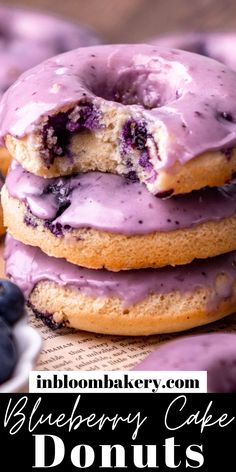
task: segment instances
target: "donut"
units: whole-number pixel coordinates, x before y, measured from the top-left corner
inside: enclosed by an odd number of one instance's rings
[[[5,233],[5,229],[3,221],[3,211],[1,205],[0,206],[0,237],[4,235]]]
[[[195,261],[189,265],[144,270],[113,272],[82,268],[59,258],[49,257],[38,248],[25,245],[8,236],[5,251],[6,273],[24,292],[30,310],[47,325],[53,328],[68,326],[78,329],[101,333],[124,335],[148,335],[158,333],[181,331],[214,321],[234,312],[236,301],[236,252],[202,261]]]
[[[48,60],[22,75],[4,95],[0,108],[0,134],[9,151],[28,171],[40,176],[53,177],[79,172],[97,171],[124,174],[133,180],[138,180],[146,185],[149,191],[162,197],[189,192],[207,186],[220,186],[230,180],[236,171],[236,157],[235,144],[236,140],[235,107],[236,100],[235,73],[214,60],[183,51],[173,50],[145,45],[109,45],[77,49]]]
[[[0,76],[0,97],[23,72],[50,57],[77,47],[87,46],[100,43],[100,38],[92,31],[85,27],[53,15],[25,9],[0,6],[0,59],[1,63]],[[5,175],[11,158],[9,154],[4,148],[0,148],[0,170]]]
[[[14,161],[2,192],[5,225],[16,239],[24,243],[39,247],[50,256],[65,258],[70,262],[93,269],[104,268],[115,271],[122,270],[185,264],[196,258],[205,258],[236,250],[236,183],[220,188],[208,188],[168,199],[160,199],[150,193],[142,183],[133,182],[122,176],[107,173],[95,172],[76,174],[67,177],[46,179],[34,175],[24,170],[20,164]]]
[[[5,232],[5,230],[3,222],[3,212],[1,204],[0,205],[0,238]],[[0,170],[0,193],[1,193],[3,185],[4,185],[4,178]]]
[[[0,146],[0,171],[3,177],[5,177],[6,176],[12,159],[10,155],[6,149],[6,148]]]
[[[184,337],[164,344],[154,351],[150,355],[134,368],[134,370],[149,371],[166,371],[168,370],[173,371],[177,370],[184,371],[207,371],[208,393],[236,393],[236,335],[227,333],[213,333],[208,334],[189,336]]]
[[[186,33],[179,33],[161,36],[147,41],[154,45],[165,46],[163,47],[182,49],[186,51],[197,53],[218,60],[234,70],[236,70],[236,55],[235,51],[236,41],[236,32],[222,32],[212,33],[188,32]]]

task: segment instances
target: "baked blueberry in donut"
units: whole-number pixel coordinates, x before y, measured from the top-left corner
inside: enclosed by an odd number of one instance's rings
[[[186,264],[197,258],[207,258],[232,251],[236,249],[236,183],[231,183],[223,187],[206,188],[186,194],[170,197],[170,193],[162,194],[162,198],[158,198],[147,190],[144,184],[126,177],[108,173],[95,172],[79,173],[68,176],[46,179],[30,173],[14,160],[2,191],[2,203],[4,211],[4,221],[10,232],[16,239],[24,243],[39,247],[47,254],[56,257],[63,257],[75,264],[96,269],[103,267],[113,271]]]

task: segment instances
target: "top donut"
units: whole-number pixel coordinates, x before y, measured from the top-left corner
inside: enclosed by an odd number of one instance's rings
[[[0,6],[0,61],[1,65],[0,72],[0,94],[2,94],[16,79],[21,73],[48,58],[57,54],[79,47],[92,45],[100,42],[98,37],[95,33],[84,27],[69,21],[65,21],[59,17],[25,9],[11,8]]]
[[[236,171],[236,73],[214,60],[188,52],[140,44],[128,45],[98,46],[78,49],[48,60],[22,75],[5,94],[0,105],[0,133],[11,154],[30,172],[46,177],[96,170],[125,174],[132,179],[142,181],[151,192],[163,197],[173,194],[184,193],[207,186],[219,186],[230,180]]]

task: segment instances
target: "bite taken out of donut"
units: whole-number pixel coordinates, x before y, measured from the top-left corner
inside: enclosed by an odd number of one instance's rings
[[[92,170],[124,174],[132,180],[138,180],[145,184],[149,191],[162,197],[188,192],[207,186],[220,186],[230,180],[236,171],[236,73],[216,61],[192,53],[147,45],[111,45],[78,49],[49,60],[22,75],[3,97],[0,110],[0,130],[2,138],[11,154],[29,171],[39,176],[50,177]]]

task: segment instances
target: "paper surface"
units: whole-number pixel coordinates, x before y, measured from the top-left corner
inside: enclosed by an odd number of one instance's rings
[[[37,370],[127,370],[131,369],[162,343],[176,337],[218,331],[236,332],[236,313],[217,322],[185,332],[173,334],[159,335],[144,337],[127,337],[100,335],[86,332],[82,332],[65,329],[54,331],[43,325],[41,321],[37,320],[32,316],[30,324],[39,330],[44,340],[43,347],[37,366]]]

